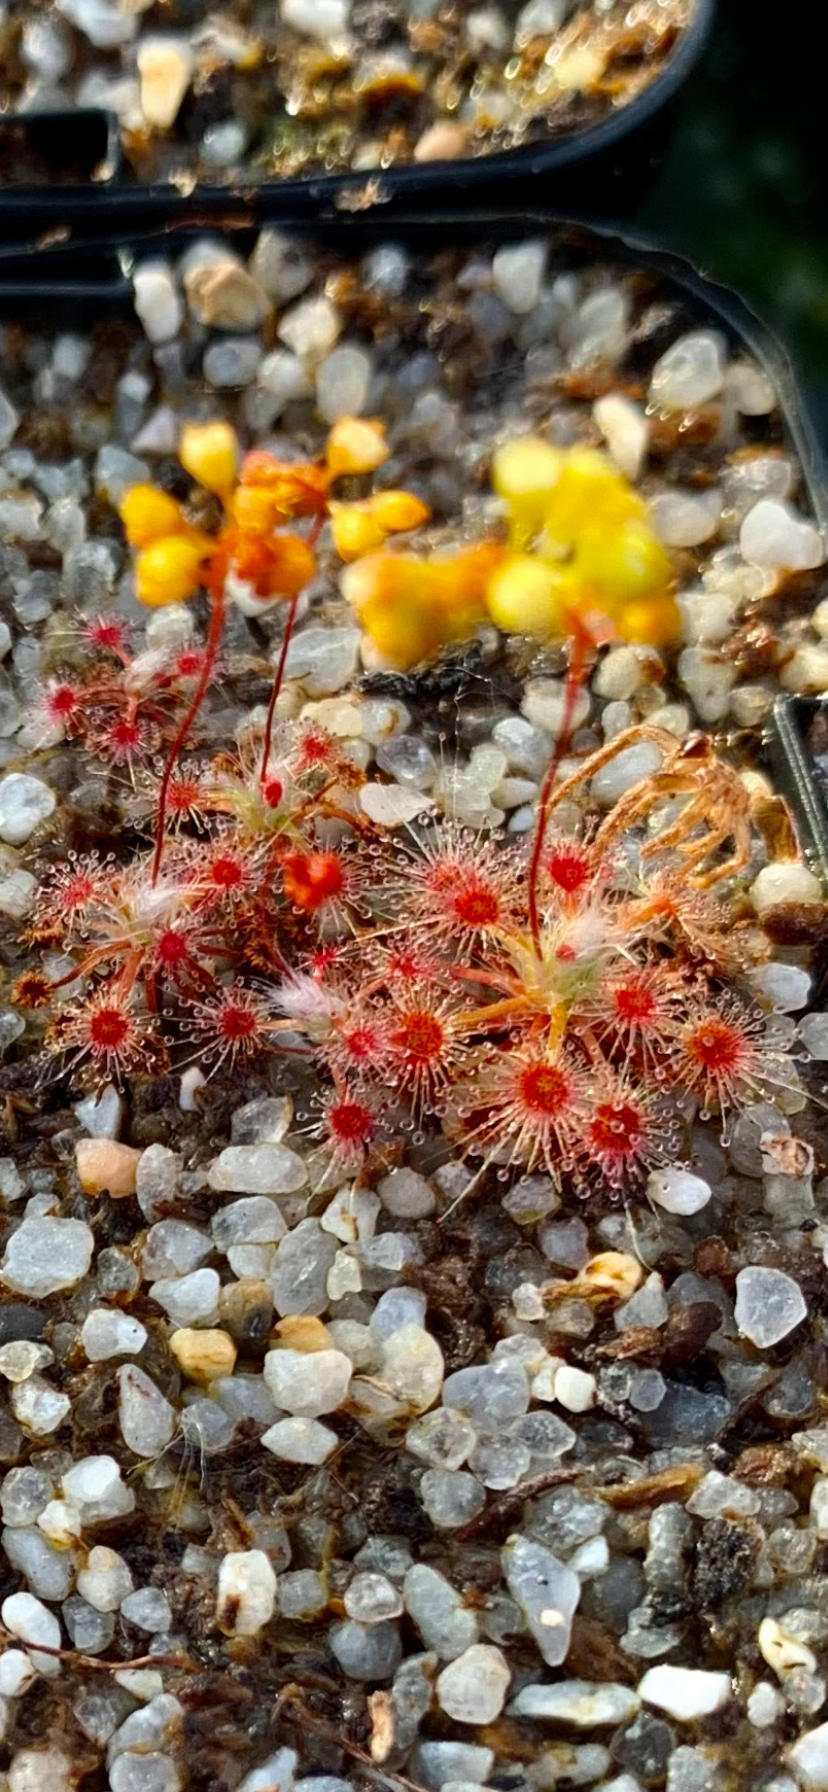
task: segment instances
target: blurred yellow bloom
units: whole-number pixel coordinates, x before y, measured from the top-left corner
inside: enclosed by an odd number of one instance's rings
[[[234,431],[229,424],[217,420],[208,423],[185,425],[182,430],[178,450],[179,461],[186,471],[215,495],[224,498],[233,488],[239,456],[239,445]]]

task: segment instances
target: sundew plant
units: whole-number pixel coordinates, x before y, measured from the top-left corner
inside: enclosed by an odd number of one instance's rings
[[[683,1158],[688,1120],[697,1112],[722,1116],[796,1086],[796,1071],[750,996],[750,971],[769,951],[755,916],[739,921],[739,882],[756,845],[747,785],[707,744],[641,725],[571,767],[563,764],[578,687],[597,644],[608,639],[669,639],[676,626],[670,562],[649,531],[637,497],[600,454],[578,449],[564,455],[531,438],[507,446],[494,461],[506,538],[466,544],[450,555],[388,541],[425,525],[428,511],[412,494],[368,489],[386,451],[380,426],[346,419],[334,427],[323,463],[285,463],[255,451],[238,468],[235,438],[222,424],[188,427],[179,450],[183,467],[221,504],[221,526],[206,533],[179,503],[150,485],[133,488],[122,505],[141,601],[153,608],[206,590],[212,611],[206,643],[134,653],[122,622],[106,615],[85,626],[85,646],[44,687],[36,720],[45,742],[66,736],[126,777],[129,792],[110,851],[56,857],[41,877],[28,934],[36,956],[16,983],[16,1002],[44,1012],[46,1065],[80,1088],[128,1082],[132,1075],[197,1064],[206,1076],[286,1052],[306,1065],[321,1182],[359,1178],[428,1140],[468,1159],[470,1187],[490,1167],[499,1178],[540,1169],[578,1194],[634,1190],[654,1168]],[[492,618],[505,630],[573,641],[561,734],[541,787],[534,829],[510,838],[439,816],[429,801],[404,829],[381,825],[359,801],[365,774],[343,743],[314,721],[284,719],[277,708],[291,626],[326,527],[366,633],[390,664],[413,665]],[[221,680],[222,627],[229,594],[246,607],[285,605],[287,623],[268,710],[246,720],[231,747],[218,752],[200,723],[207,688]],[[624,750],[647,739],[660,763],[601,816],[589,794],[593,777]]]

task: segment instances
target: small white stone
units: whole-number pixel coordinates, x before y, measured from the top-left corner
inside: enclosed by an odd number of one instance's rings
[[[280,1459],[315,1466],[321,1465],[340,1444],[336,1432],[316,1421],[295,1417],[277,1421],[260,1438],[261,1445]]]
[[[812,1014],[805,1015],[799,1023],[798,1032],[800,1040],[811,1057],[819,1061],[828,1060],[828,1013],[817,1012]]]
[[[630,789],[657,770],[661,765],[663,756],[661,749],[651,742],[644,742],[621,750],[594,775],[591,785],[591,795],[602,807],[609,808]]]
[[[139,44],[136,57],[140,84],[140,103],[145,123],[154,129],[165,131],[173,124],[192,79],[195,63],[194,54],[188,39],[176,37],[146,36]]]
[[[817,1659],[812,1650],[774,1618],[768,1616],[759,1623],[757,1638],[759,1650],[764,1660],[783,1684],[790,1674],[801,1671],[811,1675],[817,1672]]]
[[[368,782],[362,786],[359,792],[360,805],[363,811],[376,825],[389,828],[408,824],[435,806],[431,797],[420,791],[407,789],[397,784],[384,784]]]
[[[283,21],[301,34],[316,38],[325,43],[332,39],[343,35],[347,30],[350,12],[350,0],[280,0],[280,10]]]
[[[294,1774],[297,1763],[297,1755],[293,1750],[282,1748],[269,1757],[267,1761],[247,1774],[239,1786],[236,1792],[291,1792]]]
[[[638,1693],[627,1687],[613,1683],[594,1683],[576,1679],[559,1681],[553,1684],[529,1684],[523,1688],[509,1709],[517,1715],[566,1723],[582,1729],[627,1723],[638,1712],[641,1702]]]
[[[15,1339],[0,1347],[0,1375],[13,1383],[24,1382],[37,1371],[52,1364],[54,1360],[54,1354],[48,1346],[26,1339]]]
[[[712,1195],[712,1189],[704,1179],[680,1168],[669,1167],[652,1173],[647,1182],[647,1196],[650,1201],[667,1212],[684,1216],[696,1213],[707,1205]]]
[[[334,305],[324,296],[304,300],[282,315],[278,328],[278,336],[300,360],[313,363],[323,360],[333,348],[342,329],[342,320]]]
[[[544,730],[556,738],[560,733],[568,697],[563,681],[550,679],[530,679],[525,686],[521,706],[522,714],[533,727]],[[590,707],[590,691],[584,687],[578,692],[570,722],[572,730],[578,729],[588,718]]]
[[[650,434],[650,422],[639,406],[620,393],[609,393],[594,402],[593,417],[606,442],[611,457],[627,479],[635,483],[639,477],[646,457]]]
[[[124,1598],[133,1591],[133,1580],[128,1565],[119,1553],[105,1546],[97,1545],[90,1550],[85,1566],[78,1573],[77,1588],[80,1595],[99,1612],[112,1612],[118,1610]]]
[[[492,278],[494,289],[508,309],[515,315],[526,315],[535,309],[539,302],[548,253],[547,244],[541,240],[529,240],[513,245],[505,245],[496,251],[492,264]]]
[[[739,544],[741,554],[749,564],[775,571],[800,571],[813,569],[825,563],[825,550],[820,532],[802,517],[787,503],[768,498],[759,500],[746,515],[740,529]]]
[[[23,1650],[6,1648],[0,1658],[0,1699],[18,1698],[27,1691],[37,1677],[37,1671],[29,1654]]]
[[[359,416],[364,409],[368,398],[372,372],[372,359],[363,349],[347,344],[339,344],[319,365],[316,375],[316,392],[317,408],[324,421],[331,424],[346,416]]]
[[[11,1409],[19,1424],[31,1435],[36,1437],[49,1435],[63,1424],[71,1409],[71,1402],[68,1396],[60,1392],[38,1377],[34,1376],[13,1387],[10,1399]]]
[[[30,911],[38,880],[31,873],[20,868],[0,877],[0,911],[14,921],[21,921]]]
[[[655,364],[650,385],[649,399],[658,407],[679,411],[695,408],[708,402],[721,392],[725,375],[725,364],[721,337],[709,331],[693,331],[679,338]]]
[[[307,1170],[304,1160],[295,1152],[283,1146],[274,1144],[257,1145],[232,1145],[224,1149],[214,1161],[208,1172],[208,1183],[211,1188],[218,1191],[266,1195],[295,1193],[307,1183]]]
[[[795,860],[790,860],[768,865],[759,872],[749,891],[750,900],[756,912],[760,915],[768,909],[782,903],[822,903],[822,890],[818,878],[803,864]]]
[[[828,1792],[828,1721],[811,1730],[804,1732],[785,1752],[785,1758],[794,1771],[804,1792]]]
[[[119,1091],[111,1084],[106,1086],[75,1104],[75,1114],[88,1135],[93,1138],[117,1139],[124,1116],[124,1100]]]
[[[660,666],[658,658],[636,646],[625,644],[611,649],[600,663],[592,681],[592,688],[596,696],[615,701],[631,699],[643,683],[647,682],[646,673],[647,659],[654,660]]]
[[[436,1339],[419,1325],[405,1325],[385,1339],[378,1375],[395,1397],[416,1413],[424,1412],[435,1402],[442,1386],[444,1374],[444,1359]]]
[[[828,644],[821,642],[814,643],[806,642],[798,646],[780,669],[780,685],[784,690],[800,694],[821,694],[828,690]]]
[[[370,1192],[346,1185],[328,1205],[321,1217],[321,1228],[344,1244],[364,1242],[373,1237],[380,1208],[380,1199]]]
[[[340,1350],[324,1350],[307,1353],[287,1348],[268,1351],[264,1361],[264,1378],[276,1405],[293,1416],[314,1419],[338,1409],[346,1400],[352,1372],[351,1360]]]
[[[125,1355],[136,1355],[142,1350],[148,1335],[146,1328],[132,1316],[116,1308],[95,1308],[88,1314],[81,1330],[81,1343],[89,1361],[95,1362]]]
[[[595,1404],[597,1389],[596,1376],[569,1364],[563,1364],[557,1371],[554,1380],[554,1399],[569,1411],[575,1413],[587,1411]]]
[[[768,1681],[760,1681],[753,1688],[748,1698],[746,1708],[748,1720],[754,1728],[760,1729],[769,1728],[778,1721],[785,1709],[785,1699],[782,1693]]]
[[[11,1636],[18,1638],[26,1644],[41,1644],[50,1649],[60,1649],[62,1645],[60,1625],[54,1614],[37,1598],[27,1592],[19,1592],[11,1595],[4,1600],[0,1612],[4,1626]],[[47,1677],[57,1675],[61,1670],[60,1659],[29,1649],[32,1664],[38,1672]]]
[[[48,784],[26,773],[11,772],[0,781],[0,837],[7,845],[18,846],[25,844],[39,825],[50,817],[56,806],[56,796]]]
[[[141,1457],[156,1457],[162,1453],[172,1439],[176,1422],[175,1410],[148,1376],[135,1365],[128,1365],[118,1370],[119,1390],[119,1420],[122,1437],[128,1448]]]
[[[736,669],[724,649],[689,647],[683,650],[678,659],[678,676],[692,700],[701,719],[707,722],[720,721],[728,712],[731,692],[737,677]]]
[[[19,425],[20,418],[19,414],[7,397],[4,391],[0,387],[0,451],[4,450],[10,446]]]
[[[499,1716],[503,1708],[511,1676],[510,1670],[500,1649],[488,1644],[474,1644],[443,1669],[436,1682],[437,1699],[442,1710],[456,1722],[474,1725],[491,1723]]]
[[[183,320],[183,306],[170,268],[164,261],[145,262],[134,270],[133,281],[135,309],[150,341],[159,344],[173,340],[179,335]]]
[[[203,1267],[181,1278],[170,1278],[153,1282],[149,1291],[151,1297],[160,1304],[176,1327],[211,1326],[218,1317],[221,1284],[218,1273],[214,1269]]]
[[[768,415],[777,408],[778,400],[771,380],[767,373],[755,363],[746,360],[730,363],[725,380],[725,390],[742,416],[761,416]]]
[[[132,1489],[122,1482],[120,1465],[110,1455],[88,1456],[77,1462],[63,1477],[61,1485],[64,1495],[79,1510],[84,1525],[128,1514],[134,1509],[135,1497]]]
[[[313,391],[313,384],[304,363],[294,354],[286,349],[274,351],[263,359],[258,367],[257,385],[270,396],[274,402],[271,408],[273,421],[277,421],[289,405],[310,397]]]
[[[699,493],[674,487],[652,498],[649,505],[649,515],[652,528],[666,547],[689,548],[700,545],[712,538],[718,530],[723,503],[721,493],[716,490]]]
[[[94,1245],[94,1236],[90,1227],[80,1220],[34,1217],[25,1219],[8,1240],[0,1280],[16,1292],[38,1299],[76,1285],[88,1273]]]
[[[751,981],[759,994],[772,1003],[775,1010],[785,1013],[794,1013],[806,1007],[810,997],[812,980],[810,974],[800,967],[778,963],[769,963],[758,967],[753,973]]]
[[[682,1667],[664,1663],[648,1669],[638,1686],[637,1691],[642,1701],[665,1711],[678,1721],[689,1722],[705,1717],[718,1710],[729,1701],[732,1695],[730,1674]]]
[[[758,1266],[750,1266],[739,1272],[736,1278],[735,1319],[739,1332],[759,1349],[772,1348],[793,1331],[807,1316],[807,1306],[799,1284],[790,1276],[779,1270]]]
[[[219,1571],[217,1605],[217,1622],[228,1633],[243,1636],[256,1635],[272,1618],[276,1601],[276,1575],[268,1557],[263,1550],[256,1549],[248,1551],[229,1552],[223,1557]]]

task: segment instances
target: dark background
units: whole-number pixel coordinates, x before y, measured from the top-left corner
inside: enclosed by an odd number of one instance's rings
[[[816,29],[822,9],[792,5],[790,14],[759,6],[755,0],[719,0],[713,32],[698,69],[673,105],[669,146],[654,184],[629,220],[637,230],[689,258],[702,271],[739,292],[776,331],[789,349],[794,369],[824,443],[828,437],[828,188],[823,172],[826,161],[826,67],[808,27],[809,18]]]

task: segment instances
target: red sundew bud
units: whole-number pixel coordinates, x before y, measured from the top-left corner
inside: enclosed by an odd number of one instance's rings
[[[158,938],[155,949],[155,954],[161,968],[166,971],[175,972],[187,961],[190,955],[186,939],[183,934],[174,928],[164,928]]]
[[[325,1114],[326,1124],[332,1139],[339,1145],[352,1149],[364,1149],[369,1144],[375,1129],[375,1117],[371,1108],[365,1103],[353,1098],[344,1097],[334,1099],[328,1103]]]
[[[261,786],[263,798],[267,805],[274,809],[278,809],[284,796],[284,785],[278,777],[273,776],[264,778]]]
[[[116,616],[103,614],[86,623],[83,631],[85,639],[99,648],[119,655],[125,653],[128,637],[128,633],[125,623]]]
[[[130,1021],[121,1007],[113,1006],[102,1006],[90,1017],[88,1029],[90,1045],[93,1052],[101,1054],[117,1052],[122,1049],[129,1035]]]
[[[446,1041],[445,1027],[431,1010],[414,1008],[405,1015],[389,1036],[389,1041],[394,1051],[411,1061],[426,1065],[438,1061],[444,1049]]]
[[[653,990],[642,980],[631,979],[619,984],[612,993],[611,1002],[619,1021],[629,1027],[645,1027],[661,1018],[661,1007]]]
[[[565,962],[573,962],[576,958],[576,953],[574,948],[568,944],[561,944],[555,949],[554,956],[558,961]]]
[[[454,911],[458,921],[465,926],[475,929],[482,929],[496,925],[501,918],[501,904],[495,891],[491,886],[482,881],[469,880],[465,887],[458,890],[454,898]]]
[[[341,896],[345,888],[345,873],[339,857],[333,852],[304,854],[296,853],[288,855],[282,865],[282,877],[285,896],[295,907],[308,914],[314,914],[327,902]]]
[[[173,677],[180,679],[195,679],[201,675],[204,665],[204,651],[199,648],[184,649],[177,655],[173,668]]]
[[[59,723],[65,723],[78,713],[81,702],[80,692],[75,686],[65,680],[57,683],[50,683],[45,693],[44,706],[50,720]]]
[[[542,862],[545,873],[562,895],[575,897],[585,891],[595,876],[595,867],[588,849],[575,842],[561,841],[546,853]]]

